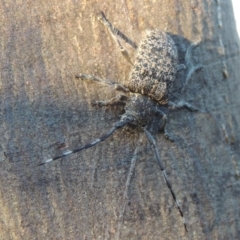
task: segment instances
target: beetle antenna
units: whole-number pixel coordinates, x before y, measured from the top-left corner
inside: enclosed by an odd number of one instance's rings
[[[124,119],[122,119],[116,123],[115,124],[107,133],[87,144],[81,147],[77,148],[73,150],[68,150],[66,151],[62,154],[46,160],[47,161],[41,162],[43,163],[38,164],[38,166],[46,164],[51,162],[65,157],[83,150],[89,148],[90,148],[105,140],[111,136],[116,130],[122,128],[131,121],[130,119],[126,118]]]

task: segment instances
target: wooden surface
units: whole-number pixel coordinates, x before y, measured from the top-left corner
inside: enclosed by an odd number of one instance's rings
[[[179,1],[160,0],[154,1],[60,1],[52,0],[32,1],[28,0],[22,1],[2,0],[0,8],[0,180],[0,239],[6,240],[13,239],[147,239],[240,239],[239,207],[240,133],[239,42],[235,29],[231,0]],[[172,100],[184,99],[202,110],[196,114],[184,110],[171,113],[167,129],[176,139],[175,143],[166,142],[162,134],[156,132],[154,136],[171,181],[184,213],[190,233],[185,233],[182,221],[160,172],[153,152],[142,132],[120,130],[109,139],[95,147],[57,162],[39,167],[39,162],[60,153],[59,144],[64,143],[71,149],[82,145],[104,133],[118,120],[123,111],[123,106],[100,108],[92,106],[92,101],[109,99],[117,93],[97,84],[82,82],[74,78],[75,74],[82,73],[92,74],[126,84],[131,66],[127,63],[104,27],[96,20],[95,15],[99,10],[104,11],[109,20],[126,35],[138,44],[141,37],[146,29],[157,29],[171,33],[178,46],[180,62],[184,62],[184,53],[189,44],[201,40],[201,45],[193,51],[193,62],[203,64],[204,68],[195,74],[183,96],[178,90],[187,74],[183,71],[179,74]],[[128,189],[128,199],[123,198],[131,160],[138,145],[138,150],[135,170]],[[126,46],[133,59],[134,50]]]

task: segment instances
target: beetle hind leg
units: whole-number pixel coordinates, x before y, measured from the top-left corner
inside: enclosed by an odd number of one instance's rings
[[[203,65],[201,64],[194,65],[193,63],[192,56],[193,49],[199,46],[200,42],[193,42],[188,48],[185,55],[185,62],[187,70],[187,74],[186,79],[181,90],[181,92],[184,92],[186,88],[186,87],[191,79],[194,73],[203,68]]]

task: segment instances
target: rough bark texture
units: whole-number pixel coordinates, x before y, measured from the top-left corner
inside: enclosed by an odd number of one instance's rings
[[[230,0],[190,0],[100,1],[64,1],[48,0],[36,1],[28,0],[22,1],[2,0],[0,10],[0,69],[1,73],[0,88],[0,239],[148,239],[240,239],[240,193],[239,189],[240,153],[240,131],[239,44]],[[95,147],[57,162],[39,167],[36,165],[44,159],[51,157],[58,153],[59,143],[64,143],[71,149],[86,143],[107,131],[123,112],[123,106],[108,108],[96,108],[91,105],[92,101],[109,99],[117,93],[97,84],[82,82],[74,78],[75,74],[82,72],[96,75],[126,84],[131,66],[127,63],[104,27],[94,17],[98,10],[103,10],[110,21],[119,29],[138,44],[145,29],[159,29],[171,33],[177,43],[180,54],[180,63],[184,60],[184,52],[190,43],[201,40],[200,46],[194,50],[193,58],[196,63],[202,63],[204,68],[195,74],[184,95],[180,95],[178,89],[186,76],[186,72],[181,72],[176,83],[173,99],[184,99],[201,109],[197,114],[184,110],[171,113],[168,130],[176,139],[175,143],[170,143],[159,133],[154,134],[170,180],[179,200],[187,222],[189,233],[185,233],[182,221],[160,172],[153,152],[142,132],[120,130],[109,139]],[[139,147],[135,169],[128,190],[128,199],[124,198],[125,187],[131,160],[138,145]],[[133,59],[134,50],[126,46]]]

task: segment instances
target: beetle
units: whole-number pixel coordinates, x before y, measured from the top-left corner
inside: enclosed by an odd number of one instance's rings
[[[165,110],[186,108],[190,111],[197,111],[197,109],[184,101],[176,103],[169,101],[169,94],[171,93],[173,82],[175,81],[177,72],[186,68],[184,64],[178,64],[178,53],[176,45],[168,33],[157,30],[147,31],[145,35],[138,46],[112,25],[105,16],[103,12],[98,12],[98,19],[104,24],[119,47],[122,54],[125,58],[132,66],[132,68],[127,86],[95,76],[83,74],[79,74],[74,77],[80,79],[94,81],[108,86],[125,94],[118,95],[109,101],[99,101],[96,105],[105,106],[110,105],[116,102],[125,102],[125,112],[121,117],[107,133],[81,147],[71,150],[67,150],[62,154],[46,160],[38,165],[42,165],[57,160],[83,150],[94,146],[110,137],[115,131],[122,128],[127,125],[132,125],[143,130],[147,138],[154,150],[158,164],[180,214],[183,219],[183,213],[181,209],[166,173],[165,168],[158,151],[155,139],[149,129],[149,126],[155,116],[160,116],[163,123],[163,131],[166,139],[174,141],[167,132],[165,128],[168,119],[168,115]],[[192,66],[190,58],[192,51],[199,43],[193,43],[187,50],[185,58],[187,67],[189,67],[184,88],[195,71],[202,68],[202,65]],[[133,64],[128,53],[119,40],[121,38],[138,51]],[[185,231],[187,231],[186,223],[184,222]]]

